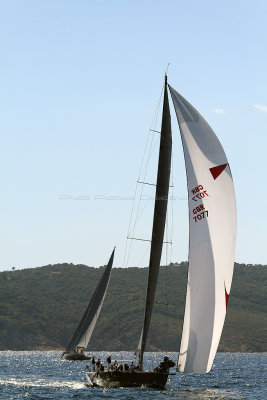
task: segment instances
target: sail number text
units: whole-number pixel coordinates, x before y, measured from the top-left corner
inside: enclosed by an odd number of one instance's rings
[[[191,191],[194,196],[192,198],[193,201],[198,202],[196,201],[200,200],[205,197],[209,195],[208,194],[206,190],[205,191],[202,185],[199,185],[196,187]]]
[[[202,205],[201,205],[197,206],[197,207],[193,209],[193,214],[195,214],[195,216],[193,218],[195,221],[196,222],[203,219],[203,218],[208,217],[208,210],[205,210],[204,206]]]

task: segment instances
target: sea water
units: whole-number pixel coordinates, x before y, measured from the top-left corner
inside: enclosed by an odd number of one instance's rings
[[[108,389],[87,387],[85,374],[88,361],[60,361],[61,353],[54,351],[23,351],[19,352],[7,351],[1,351],[0,356],[0,400],[31,399],[35,400],[42,399],[96,399],[132,400],[139,399],[143,400],[156,399],[186,399],[218,400],[227,399],[267,399],[267,389],[266,374],[267,354],[257,353],[246,354],[242,353],[217,353],[211,372],[207,374],[187,374],[179,373],[169,377],[166,390],[159,390],[144,388],[122,388],[118,389],[112,388]],[[145,353],[145,368],[155,367],[162,361],[166,353]],[[126,352],[120,353],[111,352],[112,360],[134,360],[134,354]],[[105,361],[108,353],[94,352],[95,357]],[[167,353],[168,357],[177,361],[177,353]]]

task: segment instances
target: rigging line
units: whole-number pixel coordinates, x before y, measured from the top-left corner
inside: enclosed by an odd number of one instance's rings
[[[150,200],[148,198],[142,209],[140,213],[139,211],[139,218],[138,216],[137,221],[140,219],[147,206],[148,205]],[[133,237],[134,233],[134,227],[133,230],[129,232],[129,236],[132,235]]]
[[[136,221],[137,223],[140,219],[151,199],[149,198],[148,198],[143,206],[143,207],[139,213],[137,217],[136,215]],[[132,232],[133,235],[135,233],[131,231],[129,231],[129,236]],[[155,194],[153,197],[153,200],[155,200]],[[169,200],[169,195],[168,198]],[[170,187],[172,187],[171,185]]]
[[[140,207],[141,199],[143,192],[144,185],[142,185],[140,194],[138,202],[137,210],[135,219],[132,230],[133,234],[135,231],[136,225],[138,217],[138,215]],[[132,241],[130,244],[127,260],[127,264],[129,262],[130,254],[132,246]],[[146,173],[148,165],[148,162],[146,162],[145,170],[145,174],[144,179],[145,180]],[[153,143],[153,138],[152,136],[151,141],[149,152],[151,152],[151,148]],[[139,181],[140,177],[140,175],[138,178]],[[138,185],[137,183],[136,185]]]
[[[171,241],[173,238],[174,222],[174,187],[173,185],[172,191],[171,208]],[[172,262],[173,252],[173,247],[171,247],[170,262]]]
[[[137,212],[134,225],[132,230],[132,234],[134,234],[135,229],[137,221],[139,220],[149,201],[149,198],[146,202],[140,214],[140,210],[141,200],[143,192],[143,186],[142,184],[142,189],[140,195]],[[128,229],[128,235],[126,239],[126,244],[125,248],[123,266],[125,267],[127,264],[128,266],[132,246],[132,242],[130,243],[127,260],[126,263],[125,263],[128,246],[128,239],[131,232],[130,225],[131,221],[130,221]],[[122,282],[122,290],[125,290],[125,285],[126,269],[128,268],[125,268],[124,275]],[[151,150],[151,148],[153,143],[153,139],[152,137],[150,148],[150,156],[152,151],[154,151],[155,145],[154,146],[153,150]],[[137,189],[137,183],[136,186],[134,198],[134,202],[135,201]],[[132,218],[134,207],[134,203],[132,207],[131,218],[132,220]],[[146,170],[147,170],[148,163],[147,161]]]
[[[143,207],[139,213],[137,217],[136,215],[136,222],[138,222],[139,221],[147,206],[150,200],[150,198],[148,198],[143,206]],[[129,231],[129,235],[130,234],[132,233],[133,235],[132,231]],[[155,196],[152,198],[155,199]],[[172,187],[171,185],[170,187]]]
[[[160,143],[160,139],[158,136],[155,140],[154,146],[152,148],[153,140],[154,142],[154,138],[152,135],[152,139],[153,139],[151,144],[151,148],[147,161],[147,167],[148,167],[149,162],[153,153],[154,153],[155,149],[159,149]],[[147,169],[146,167],[146,172],[147,174]],[[144,179],[145,181],[145,176]]]
[[[142,185],[141,191],[138,204],[137,212],[135,220],[133,227],[133,234],[135,231],[136,225],[138,217],[138,215],[140,207],[141,199],[144,185]],[[153,143],[154,135],[152,135],[148,159],[146,163],[144,175],[144,181],[145,181],[148,165],[151,154],[151,150]],[[160,98],[158,104],[155,123],[156,123],[158,116],[159,108],[161,101],[162,95],[164,88],[164,84],[161,91],[161,93]],[[132,242],[131,241],[130,246],[127,260],[127,264],[129,262],[130,254],[132,246]],[[139,175],[138,180],[140,180],[140,176]]]
[[[137,181],[138,183],[143,184],[154,186],[156,186],[156,184],[145,182],[141,181]],[[172,187],[170,184],[169,187]]]
[[[170,61],[167,65],[166,72],[165,70],[165,75],[168,75],[168,70],[170,63]]]
[[[132,246],[132,240],[131,242],[128,250],[128,240],[126,239],[124,255],[123,264],[124,267],[128,265],[129,260]],[[161,92],[159,100],[152,121],[151,125],[151,129],[155,127],[158,119],[159,108],[160,106],[162,95],[164,89],[163,85]],[[138,183],[136,183],[134,197],[132,205],[130,218],[128,228],[128,235],[131,228],[133,214],[136,202],[136,198]],[[138,180],[140,180],[141,173],[143,168],[144,161],[146,152],[147,152],[149,141],[149,134],[147,137],[145,148],[141,162],[141,163],[138,176]],[[151,137],[150,152],[151,154],[151,149],[153,142],[153,136],[155,135],[150,135]],[[138,214],[138,210],[139,210],[142,192],[141,191],[137,212],[137,216]],[[125,272],[124,273],[124,279],[125,281],[126,273],[126,269],[128,268],[124,268]],[[148,162],[147,162],[145,170],[145,177],[147,170]],[[136,225],[136,219],[135,221],[133,231],[134,233]],[[121,336],[119,337],[120,343],[121,346]],[[119,316],[119,309],[118,311],[118,318]],[[118,332],[121,332],[120,328]],[[128,251],[128,257],[127,254],[127,249]],[[154,126],[153,123],[153,119],[154,121]],[[143,186],[142,184],[142,188],[143,190]]]
[[[142,267],[141,264],[141,263],[147,254],[149,250],[149,247],[147,247],[144,252],[140,259],[136,264],[136,265],[133,266],[136,267],[140,267],[138,266]],[[122,295],[121,293],[119,299],[122,300]],[[130,298],[129,300],[131,300]],[[128,267],[127,268],[128,270]]]
[[[154,121],[154,129],[157,122],[159,110],[160,106],[163,93],[164,89],[164,84],[163,84],[161,92],[158,103],[157,104],[156,108],[152,121],[151,126],[151,130],[153,125],[153,119]]]
[[[162,100],[164,88],[164,84],[163,84],[160,95],[156,108],[150,127],[149,132],[152,131],[158,132],[157,131],[155,128],[158,120],[158,116],[160,107]],[[153,143],[154,135],[147,135],[149,136],[147,137],[152,136],[152,141]],[[140,179],[140,174],[139,177]]]
[[[170,239],[172,243],[173,237],[174,219],[173,220],[174,212],[174,176],[173,159],[173,152],[172,150],[171,165],[171,172],[172,188],[171,193],[172,191],[171,202],[171,226]],[[170,262],[172,262],[173,247],[171,245],[170,254]]]
[[[138,216],[136,216],[136,222],[138,222],[139,221],[141,217],[148,205],[150,201],[150,198],[148,198],[144,204],[142,209],[139,212]],[[134,230],[132,231],[130,231],[129,234],[130,236],[131,232],[133,236],[134,234]]]
[[[137,190],[137,186],[138,186],[136,182],[135,192],[134,195],[134,199],[133,199],[131,212],[130,217],[128,228],[128,232],[129,234],[132,219],[135,202],[135,199]],[[128,244],[126,239],[125,248],[123,262],[123,267],[127,266],[126,265],[125,263],[126,259],[127,247]]]
[[[146,239],[131,237],[127,237],[127,239],[131,240],[135,240],[144,241],[151,242],[151,239]],[[162,243],[166,244],[165,243],[171,244],[171,242],[163,241]]]
[[[168,275],[167,271],[168,259],[168,244],[166,247],[166,259],[165,276],[165,292],[166,310],[166,320],[165,318],[166,324],[166,328],[168,325]],[[168,215],[169,213],[167,208],[166,228],[166,241],[168,241]]]
[[[132,244],[131,242],[128,250],[128,241],[126,236],[125,243],[125,248],[123,262],[124,271],[123,278],[121,282],[121,294],[126,292],[125,291],[126,287],[125,283],[126,279],[126,272],[128,268],[127,267],[129,260]],[[136,183],[135,188],[134,198],[132,204],[131,213],[129,222],[128,227],[128,235],[130,234],[131,224],[133,216],[133,214],[136,202],[136,197],[138,185],[138,183]],[[147,138],[145,148],[143,155],[139,172],[139,176],[140,176],[142,167],[144,162],[145,152],[146,154],[149,138],[148,136]],[[119,333],[119,338],[120,346],[121,348],[121,330],[119,329],[120,335]],[[120,321],[119,308],[118,310],[118,318]],[[119,297],[118,302],[122,301],[121,300],[121,297]],[[128,251],[128,258],[127,255],[127,249]]]
[[[151,242],[151,240],[138,238],[131,237],[127,237],[127,239],[135,240],[144,241]]]
[[[153,125],[153,120],[155,120],[155,124],[156,124],[158,116],[159,110],[160,105],[163,91],[163,87],[158,101],[154,115],[152,119],[151,125],[149,130],[151,130]],[[138,177],[140,177],[141,170],[142,168],[145,155],[145,151],[142,158],[142,160],[140,168]],[[149,138],[149,134],[146,141],[146,145],[145,150],[147,149],[147,145]]]
[[[128,226],[128,235],[130,230],[132,220],[135,203],[136,199],[136,195],[138,186],[138,183],[136,183],[134,195],[134,199],[133,199],[131,211],[130,218]],[[149,141],[149,137],[148,136],[146,141],[145,148],[145,149],[142,157],[141,164],[138,175],[138,177],[140,176],[143,165],[144,160],[146,151],[147,151],[148,141]],[[126,256],[127,250],[127,239],[126,242],[124,256],[123,263],[123,267],[125,267]],[[139,181],[139,178],[138,179]]]
[[[140,212],[140,205],[142,200],[143,190],[143,186],[144,188],[143,184],[142,187],[139,199],[138,207],[136,215],[135,224],[134,222],[133,230],[135,230],[136,225],[141,216],[143,209],[141,213]],[[147,170],[148,166],[151,156],[154,152],[155,149],[158,144],[159,143],[155,143],[153,149],[152,146],[153,142],[153,138],[152,138],[149,155],[147,160],[146,167],[144,174],[144,181],[146,178]],[[146,206],[145,204],[144,209]]]
[[[155,128],[155,127],[157,123],[159,111],[160,105],[161,104],[164,87],[164,84],[161,91],[161,92],[156,108],[154,115],[152,119],[152,120],[148,134],[151,131],[156,131]],[[143,164],[142,165],[139,172],[138,179],[140,179],[141,173],[141,171]],[[149,137],[151,137],[153,142],[153,139],[154,135],[148,135],[147,142],[148,142]],[[153,128],[155,129],[152,129]]]
[[[141,178],[141,176],[143,176],[143,180],[145,181],[146,176],[149,163],[151,156],[154,152],[156,145],[157,147],[157,141],[153,146],[154,138],[155,137],[150,135],[151,138],[149,150],[146,162],[144,168],[143,175],[141,175],[138,178],[139,181]]]
[[[155,120],[155,125],[157,120],[157,119],[162,96],[163,91],[163,87],[156,107],[156,109],[153,118],[152,117],[151,127],[152,129],[153,124],[153,120]],[[149,136],[148,134],[146,141],[145,148],[143,154],[139,171],[138,176],[138,180],[140,179],[141,173],[143,166],[144,161],[146,152],[147,150],[149,140]],[[136,184],[134,196],[129,223],[128,228],[128,235],[130,229],[133,213],[136,198],[136,194],[138,185],[136,182]],[[125,246],[125,251],[123,263],[123,266],[125,266],[126,250],[127,250]],[[127,245],[127,240],[126,243]]]
[[[136,181],[141,184],[145,184],[153,186],[156,186],[156,184],[149,183],[141,181]]]
[[[137,264],[137,266],[140,265],[141,267],[141,263],[147,254],[149,250],[149,247],[147,247],[143,255],[140,260]]]

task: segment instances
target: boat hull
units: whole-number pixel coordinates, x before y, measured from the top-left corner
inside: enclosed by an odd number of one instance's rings
[[[88,357],[84,354],[76,353],[72,352],[74,353],[68,353],[63,355],[62,358],[63,360],[74,361],[79,361],[90,360],[91,358],[92,357]]]
[[[151,371],[136,371],[132,372],[120,371],[102,371],[98,372],[87,372],[86,375],[88,382],[90,386],[111,387],[151,387],[159,389],[165,389],[168,377],[168,373],[157,372]]]

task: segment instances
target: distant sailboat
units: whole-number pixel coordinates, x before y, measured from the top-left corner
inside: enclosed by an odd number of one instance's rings
[[[113,263],[115,248],[112,253],[108,263],[104,270],[103,274],[94,293],[84,314],[69,344],[66,349],[62,355],[62,359],[69,360],[87,360],[91,358],[83,354],[87,347],[95,326],[102,307],[107,290],[110,278],[111,271]]]
[[[165,85],[157,179],[150,256],[144,323],[139,343],[140,359],[139,369],[134,372],[123,371],[109,372],[111,371],[87,372],[88,383],[99,386],[151,386],[165,388],[171,364],[167,359],[152,371],[143,371],[143,363],[156,289],[161,258],[167,208],[171,163],[172,141],[168,93],[169,88],[179,124],[183,147],[187,178],[189,213],[189,267],[184,322],[177,371],[193,373],[205,373],[210,370],[217,350],[225,318],[233,273],[236,230],[236,208],[234,188],[229,164],[224,151],[216,135],[201,115],[177,92],[168,83],[165,75]]]

